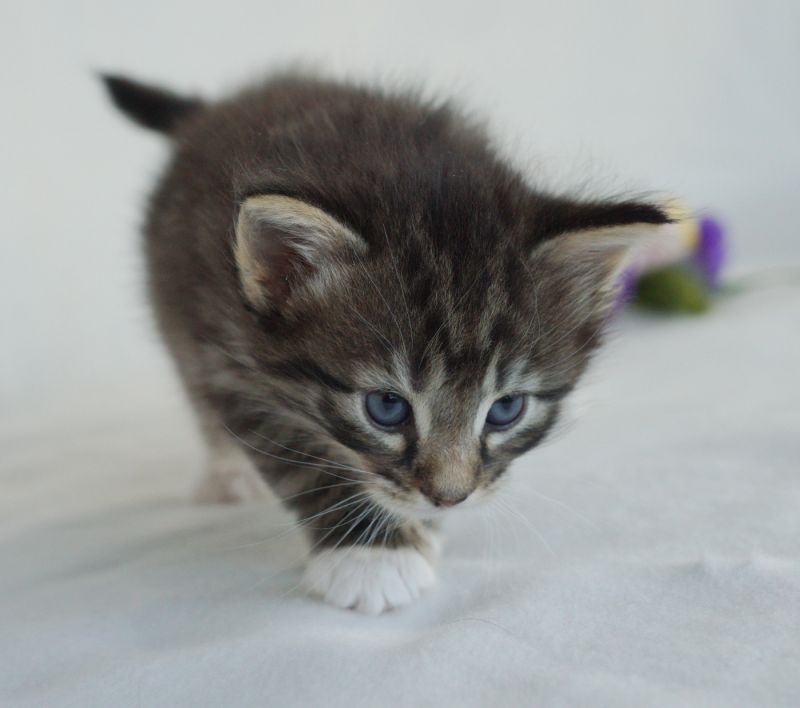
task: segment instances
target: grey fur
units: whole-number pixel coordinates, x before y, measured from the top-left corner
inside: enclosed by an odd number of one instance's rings
[[[588,202],[538,193],[494,153],[484,132],[446,104],[421,101],[418,97],[288,74],[217,103],[204,103],[110,78],[116,102],[140,123],[170,133],[174,155],[151,200],[145,231],[150,290],[162,332],[210,440],[228,436],[248,454],[260,472],[307,524],[315,548],[354,544],[425,547],[426,521],[403,512],[404,506],[437,510],[428,500],[456,500],[492,489],[512,460],[541,441],[558,416],[560,400],[573,389],[597,346],[613,297],[613,278],[624,248],[597,248],[609,230],[634,224],[659,225],[668,220],[657,206],[635,202]],[[311,265],[291,249],[259,251],[257,231],[250,276],[237,256],[237,221],[247,199],[259,195],[281,195],[321,210],[333,224],[360,239],[360,247],[342,248]],[[402,431],[390,434],[372,429],[353,404],[371,388],[392,390],[427,403]],[[493,445],[492,430],[472,430],[486,397],[523,388],[538,417]],[[264,234],[281,248],[286,234],[271,222]],[[307,282],[318,275],[324,283],[312,292]],[[597,233],[594,242],[573,234]],[[359,494],[380,488],[378,497]],[[250,296],[242,278],[251,278]]]

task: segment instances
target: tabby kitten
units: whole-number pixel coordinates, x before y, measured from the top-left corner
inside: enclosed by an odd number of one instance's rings
[[[205,500],[260,494],[268,483],[306,526],[312,546],[304,580],[307,589],[334,605],[375,614],[410,602],[435,581],[435,523],[450,507],[471,505],[490,495],[511,461],[540,443],[557,419],[562,400],[573,390],[599,340],[614,301],[619,273],[634,255],[641,238],[672,227],[660,206],[632,201],[583,201],[536,192],[492,148],[484,132],[444,103],[298,75],[283,75],[225,101],[209,103],[112,76],[104,78],[115,104],[138,123],[170,136],[174,155],[150,202],[145,230],[149,285],[159,323],[211,446],[210,471],[199,492]]]

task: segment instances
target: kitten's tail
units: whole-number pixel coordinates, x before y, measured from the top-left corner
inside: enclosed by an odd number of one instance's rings
[[[101,74],[102,79],[116,107],[141,126],[166,134],[172,134],[185,119],[201,110],[204,104],[201,99],[194,97],[184,97],[167,90],[143,84],[121,76]]]

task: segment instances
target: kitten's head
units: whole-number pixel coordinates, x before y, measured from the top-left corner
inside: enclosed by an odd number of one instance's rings
[[[237,219],[235,253],[242,292],[265,339],[252,345],[270,350],[266,364],[288,416],[300,416],[350,453],[375,501],[400,516],[430,517],[453,505],[486,497],[512,460],[540,443],[557,420],[562,400],[571,392],[584,369],[613,308],[621,272],[636,255],[637,246],[671,226],[660,208],[637,202],[579,202],[533,194],[512,178],[490,193],[464,191],[433,207],[429,203],[393,222],[386,213],[347,223],[325,205],[278,194],[259,194],[243,200]]]
[[[198,333],[219,356],[221,344],[247,356],[247,364],[219,375],[217,395],[229,402],[254,401],[245,414],[272,427],[284,423],[346,451],[375,500],[401,515],[431,515],[446,507],[486,495],[512,460],[541,442],[557,419],[562,399],[576,386],[613,307],[620,273],[636,254],[636,246],[670,225],[661,208],[638,202],[579,201],[537,194],[494,153],[484,132],[442,104],[290,75],[215,106],[118,77],[105,77],[115,103],[142,125],[173,135],[181,156],[168,176],[169,213],[179,225],[191,214],[197,229],[190,270],[215,280],[207,287],[183,288],[181,296],[199,299]],[[229,225],[231,191],[238,201],[233,240],[235,267],[218,235]],[[152,250],[176,248],[159,240]]]

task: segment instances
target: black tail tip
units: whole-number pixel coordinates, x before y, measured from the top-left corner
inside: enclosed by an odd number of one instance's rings
[[[184,97],[167,90],[147,85],[119,75],[100,72],[98,77],[104,83],[115,106],[138,124],[149,129],[168,134],[173,133],[177,126],[189,116],[202,108],[202,101],[193,97]]]

